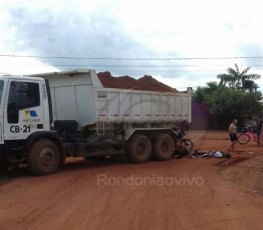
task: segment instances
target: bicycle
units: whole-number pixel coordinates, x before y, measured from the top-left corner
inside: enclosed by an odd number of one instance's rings
[[[237,140],[239,144],[243,145],[246,144],[251,140],[255,141],[253,142],[258,142],[257,138],[257,134],[256,134],[255,130],[249,129],[247,129],[245,133],[243,133],[238,136],[238,140]],[[261,141],[263,141],[262,138],[261,136]]]

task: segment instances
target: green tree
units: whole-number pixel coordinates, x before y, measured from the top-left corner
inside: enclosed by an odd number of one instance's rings
[[[210,97],[207,97],[207,103],[210,107],[210,110],[214,115],[217,121],[222,124],[223,123],[225,124],[230,121],[234,118],[238,118],[241,121],[246,118],[254,115],[258,115],[262,113],[262,104],[261,102],[262,98],[262,94],[259,92],[247,92],[230,88],[220,88],[216,89]]]
[[[246,68],[242,72],[235,63],[235,69],[228,68],[228,74],[220,74],[217,76],[220,80],[220,83],[214,82],[209,82],[203,87],[198,87],[193,96],[193,102],[204,103],[208,105],[210,109],[210,112],[214,115],[214,119],[215,123],[218,127],[225,128],[230,121],[234,118],[238,118],[241,122],[244,119],[249,117],[261,115],[263,110],[262,101],[262,93],[258,91],[258,87],[254,80],[259,79],[261,75],[255,74],[248,74],[250,67]]]
[[[206,103],[207,99],[208,96],[209,98],[209,95],[213,95],[212,94],[219,86],[220,85],[216,82],[212,81],[213,82],[208,82],[207,81],[206,86],[202,87],[199,86],[194,92],[193,97],[193,101],[199,103]]]
[[[254,81],[255,80],[260,78],[261,76],[258,74],[248,74],[248,72],[251,68],[252,67],[248,67],[243,70],[240,70],[240,69],[236,63],[234,68],[228,68],[227,70],[227,74],[221,74],[217,75],[217,78],[221,80],[220,81],[219,85],[222,86],[228,86],[232,88],[235,88],[239,90],[252,92],[257,90],[258,86]]]

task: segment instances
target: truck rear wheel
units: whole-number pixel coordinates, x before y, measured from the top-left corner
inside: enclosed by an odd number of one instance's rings
[[[126,151],[126,156],[130,162],[135,163],[142,163],[148,161],[151,155],[152,148],[150,140],[144,135],[139,134],[132,137],[131,138],[128,142],[128,145]]]
[[[54,172],[59,168],[60,162],[60,155],[59,150],[56,144],[50,140],[46,139],[43,139],[36,142],[31,149],[29,153],[28,160],[28,167],[31,172],[38,175],[42,175],[49,174]]]
[[[153,158],[157,160],[166,160],[172,157],[174,150],[174,142],[172,137],[168,134],[159,134],[153,138]]]

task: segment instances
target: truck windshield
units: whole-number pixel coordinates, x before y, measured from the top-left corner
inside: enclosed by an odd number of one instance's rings
[[[0,102],[1,104],[2,94],[4,85],[4,81],[2,80],[0,80]]]

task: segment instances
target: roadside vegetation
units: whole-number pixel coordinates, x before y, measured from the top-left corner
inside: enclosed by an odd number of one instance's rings
[[[256,80],[261,78],[261,76],[257,74],[248,74],[250,67],[243,70],[240,69],[236,63],[234,68],[228,68],[226,73],[216,75],[220,82],[212,81],[214,82],[208,82],[205,87],[197,87],[194,93],[193,97],[193,101],[199,103],[207,104],[210,108],[210,112],[214,115],[215,120],[220,124],[228,122],[235,118],[239,119],[241,121],[247,118],[255,116],[260,117],[263,109],[262,102],[263,97],[261,91],[258,90],[259,88],[255,81]]]

